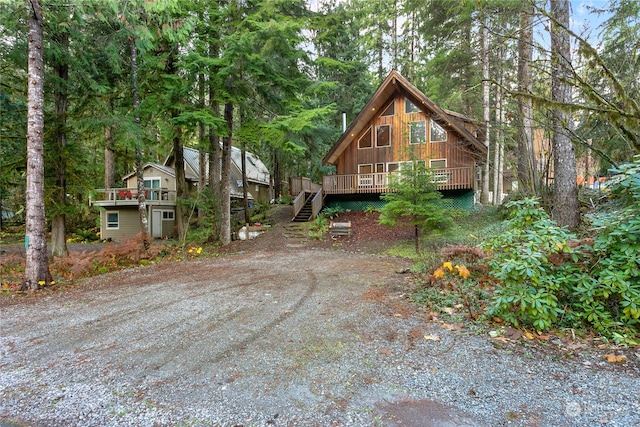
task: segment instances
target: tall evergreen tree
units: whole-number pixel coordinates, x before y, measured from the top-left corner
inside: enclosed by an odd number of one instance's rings
[[[46,236],[46,224],[44,200],[44,158],[43,153],[44,139],[44,60],[43,45],[44,41],[43,30],[44,25],[42,11],[39,0],[27,0],[27,7],[29,15],[28,23],[29,27],[27,105],[27,178],[26,195],[26,259],[24,277],[22,285],[22,290],[36,290],[40,284],[51,282],[51,275],[49,269]]]
[[[560,225],[575,229],[580,224],[580,216],[576,176],[576,164],[575,151],[568,132],[572,125],[570,115],[558,106],[552,110],[553,118],[554,189],[553,219]],[[557,103],[568,105],[572,103],[571,76],[571,57],[569,33],[565,29],[569,28],[570,20],[569,0],[551,0],[550,5],[551,24],[552,72],[552,100]]]

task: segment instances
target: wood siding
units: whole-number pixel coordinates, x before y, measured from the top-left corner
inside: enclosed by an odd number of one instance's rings
[[[125,238],[134,236],[140,232],[140,223],[139,214],[137,208],[121,208],[119,209],[101,209],[100,215],[101,221],[101,240],[110,239],[117,242]],[[119,216],[119,229],[108,229],[106,222],[108,212],[118,212]]]
[[[145,179],[160,178],[160,186],[169,190],[174,191],[176,190],[176,186],[175,177],[155,168],[151,166],[144,170],[143,174]],[[135,174],[126,180],[126,187],[134,189],[137,188],[137,178]]]
[[[436,121],[447,133],[447,142],[430,142],[430,130],[431,120],[435,120],[423,111],[411,113],[405,113],[405,104],[406,94],[397,91],[394,100],[395,112],[394,116],[384,116],[376,115],[360,133],[349,135],[351,141],[346,149],[341,153],[336,162],[336,171],[337,175],[363,173],[359,170],[358,165],[372,165],[372,172],[387,172],[389,163],[401,162],[416,159],[425,160],[428,167],[430,160],[446,159],[446,168],[474,167],[475,161],[473,153],[463,145],[458,142],[459,135],[444,123]],[[426,142],[418,144],[410,144],[410,122],[425,120],[426,130]],[[391,125],[391,145],[387,147],[377,147],[376,134],[377,126],[386,124]],[[358,148],[358,139],[367,132],[371,126],[373,139],[371,148]],[[389,103],[380,109],[380,113],[387,109]],[[413,104],[418,105],[416,100],[412,100]],[[384,170],[378,169],[384,166]]]

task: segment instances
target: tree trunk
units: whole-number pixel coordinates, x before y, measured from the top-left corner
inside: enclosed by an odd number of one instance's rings
[[[489,193],[490,165],[490,93],[489,70],[489,37],[487,25],[487,18],[485,17],[485,21],[482,26],[481,30],[482,58],[482,74],[483,78],[482,85],[483,99],[482,97],[483,111],[483,119],[485,138],[485,144],[487,148],[487,156],[482,179],[482,190],[480,199],[481,203],[486,205],[490,202]]]
[[[281,167],[278,153],[277,148],[273,155],[273,174],[272,178],[273,186],[273,198],[277,201],[282,199],[282,180]]]
[[[552,212],[552,217],[559,225],[574,229],[580,224],[580,217],[577,184],[576,161],[574,148],[569,136],[568,130],[571,126],[571,118],[569,114],[556,107],[552,114],[554,170],[554,202]],[[551,57],[552,71],[552,101],[563,104],[570,104],[572,100],[572,92],[570,83],[571,67],[570,39],[567,30],[570,24],[569,0],[551,0],[551,15],[554,19],[551,23],[551,45],[552,53]]]
[[[148,248],[148,221],[146,209],[146,198],[144,192],[143,159],[140,139],[142,132],[138,132],[136,136],[135,167],[136,174],[138,209],[140,225],[140,231],[142,234],[142,243],[145,250]],[[138,78],[137,55],[137,49],[135,43],[135,38],[131,37],[130,41],[131,59],[132,83],[133,106],[134,112],[134,121],[137,130],[140,130],[140,107]]]
[[[173,149],[175,161],[176,191],[176,212],[175,216],[178,238],[181,242],[185,240],[187,227],[186,226],[185,214],[182,203],[187,194],[186,187],[185,175],[184,156],[182,140],[182,130],[180,125],[176,125],[174,132],[173,143]],[[178,111],[174,109],[171,114],[172,119],[178,116]]]
[[[497,59],[498,69],[497,71],[499,83],[496,87],[495,94],[495,117],[496,125],[494,148],[494,169],[493,204],[498,205],[502,203],[503,188],[504,166],[503,158],[504,154],[504,126],[505,122],[504,117],[504,95],[503,91],[504,79],[504,70],[502,65],[504,60],[504,49],[499,46]]]
[[[114,152],[115,146],[115,137],[113,131],[114,130],[112,125],[108,125],[105,129],[105,143],[104,160],[105,166],[104,185],[106,189],[115,188],[115,156]]]
[[[533,56],[533,6],[528,6],[521,11],[518,45],[518,92],[522,95],[518,96],[518,149],[517,176],[521,192],[526,195],[536,195],[538,182],[536,162],[533,144],[533,112],[531,95],[532,91],[532,80],[530,66]]]
[[[248,189],[246,163],[246,144],[243,139],[241,142],[241,158],[242,180],[243,208],[244,210],[244,220],[247,225],[250,221],[249,203],[248,194]]]
[[[55,86],[55,113],[56,117],[55,142],[55,203],[63,211],[57,211],[52,219],[51,228],[51,257],[59,257],[68,256],[68,249],[66,243],[66,230],[64,209],[67,205],[66,172],[66,120],[68,101],[67,90],[69,75],[69,67],[67,61],[69,42],[69,33],[63,29],[59,33],[54,35],[54,40],[59,46],[62,54],[55,61],[54,69],[57,79]]]
[[[30,0],[28,6],[29,14],[28,59],[27,116],[27,155],[26,198],[26,233],[25,240],[26,252],[24,278],[21,286],[21,290],[36,290],[40,284],[51,282],[51,275],[49,270],[46,237],[46,225],[44,201],[44,158],[43,153],[44,121],[44,78],[43,41],[43,22],[41,8],[38,0]]]
[[[205,190],[208,181],[207,170],[207,157],[206,155],[207,149],[206,130],[204,122],[198,122],[198,148],[199,172],[198,191],[199,193]],[[200,107],[203,111],[206,105],[205,92],[205,77],[202,73],[198,75]],[[198,209],[198,218],[203,218],[205,213],[204,209]]]
[[[222,158],[221,180],[220,184],[221,188],[221,228],[220,239],[222,245],[228,245],[231,241],[230,191],[230,180],[231,158],[232,139],[233,129],[233,115],[234,105],[230,102],[226,102],[224,110],[224,120],[227,122],[228,134],[223,137]]]

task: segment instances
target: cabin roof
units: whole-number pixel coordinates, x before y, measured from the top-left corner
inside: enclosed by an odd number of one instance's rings
[[[446,110],[438,106],[399,73],[393,69],[357,116],[323,159],[323,164],[334,164],[342,153],[353,141],[353,137],[360,133],[364,127],[368,125],[374,116],[388,104],[389,100],[401,94],[409,97],[414,104],[440,121],[448,125],[480,154],[486,154],[487,146],[462,125],[461,121],[472,122],[469,118],[461,114]]]
[[[142,169],[144,171],[150,168],[156,169],[160,171],[169,175],[170,176],[175,178],[175,172],[174,168],[165,165],[157,164],[159,163],[148,162],[143,165]],[[198,182],[198,177],[193,175],[187,172],[185,178],[188,181],[193,181]],[[137,172],[133,171],[126,175],[122,179],[123,181],[128,179],[132,177]]]
[[[246,159],[246,173],[248,181],[268,186],[270,182],[270,174],[268,169],[260,159],[252,153],[245,151]],[[198,176],[200,172],[199,151],[188,147],[183,147],[183,154],[184,160],[195,173]],[[241,163],[242,157],[240,149],[232,146],[231,155],[231,159],[234,167],[241,177],[242,168]],[[165,161],[165,165],[171,164],[174,161],[172,152]],[[208,154],[205,154],[205,168],[208,176],[209,161],[208,163]]]

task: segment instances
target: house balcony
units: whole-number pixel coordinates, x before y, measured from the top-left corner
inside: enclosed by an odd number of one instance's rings
[[[353,194],[384,193],[392,191],[389,186],[390,176],[393,172],[383,172],[381,173],[353,174],[323,176],[322,190],[324,194]],[[461,167],[457,168],[432,169],[431,172],[434,182],[437,183],[437,190],[441,191],[448,190],[457,190],[474,189],[474,172],[472,167]]]
[[[108,189],[95,189],[95,200],[91,200],[92,205],[103,207],[114,207],[119,206],[123,207],[130,206],[137,206],[138,202],[138,194],[137,189],[129,188],[112,188]],[[175,206],[176,202],[176,191],[163,188],[156,188],[152,189],[145,189],[145,201],[148,206]]]

